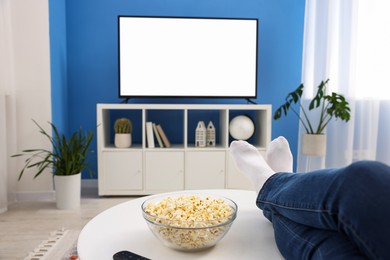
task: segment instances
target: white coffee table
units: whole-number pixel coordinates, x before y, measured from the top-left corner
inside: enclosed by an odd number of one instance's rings
[[[137,198],[113,207],[101,213],[92,219],[83,229],[80,234],[78,241],[78,252],[81,260],[109,260],[117,251],[128,250],[154,260],[165,259],[173,260],[192,259],[210,259],[214,260],[221,259],[243,259],[247,260],[254,259],[265,259],[269,260],[278,259],[283,259],[278,250],[275,243],[272,225],[262,214],[255,204],[256,195],[254,191],[232,190],[201,190],[193,192],[204,192],[221,195],[229,198],[235,201],[238,206],[238,212],[237,217],[231,228],[227,234],[215,247],[199,252],[184,252],[178,251],[168,248],[161,244],[148,228],[141,214],[141,204],[147,197]]]

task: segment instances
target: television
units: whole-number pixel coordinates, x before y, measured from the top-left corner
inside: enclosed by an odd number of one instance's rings
[[[180,97],[203,98],[213,97],[218,98],[257,98],[258,19],[245,18],[206,18],[184,17],[156,17],[134,16],[118,16],[119,97],[123,98],[142,97]]]

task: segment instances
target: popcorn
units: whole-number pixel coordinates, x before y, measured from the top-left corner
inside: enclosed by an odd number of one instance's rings
[[[225,233],[230,227],[232,223],[232,218],[235,217],[233,208],[225,201],[219,198],[212,198],[208,196],[203,198],[195,195],[182,195],[178,197],[167,197],[156,203],[148,203],[143,210],[148,214],[147,219],[153,223],[148,223],[153,232],[163,240],[168,245],[177,249],[183,249],[190,250],[202,248],[215,244]],[[227,221],[228,225],[224,225]]]

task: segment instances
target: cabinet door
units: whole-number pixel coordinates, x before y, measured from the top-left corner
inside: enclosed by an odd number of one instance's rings
[[[184,152],[173,152],[164,150],[166,151],[155,151],[145,152],[145,190],[153,192],[182,190],[184,190]]]
[[[99,178],[103,178],[104,182],[104,190],[142,190],[142,151],[111,151],[102,153],[103,157],[103,176],[99,176]]]
[[[225,158],[226,154],[224,151],[194,151],[192,152],[187,152],[186,157],[186,165],[185,188],[188,189],[221,189],[225,188],[225,167],[226,162]]]

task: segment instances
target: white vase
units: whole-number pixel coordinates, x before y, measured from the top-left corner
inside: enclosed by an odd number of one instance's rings
[[[54,181],[56,198],[56,202],[57,208],[62,209],[72,209],[80,207],[81,187],[81,173],[77,173],[79,174],[63,176],[59,175],[54,175]]]
[[[120,148],[127,148],[131,146],[132,144],[132,138],[131,134],[125,133],[116,133],[115,135],[115,139],[114,141],[115,147]]]
[[[322,157],[326,155],[326,135],[324,134],[305,134],[303,135],[302,146],[302,152],[304,155],[311,156],[318,156]]]

